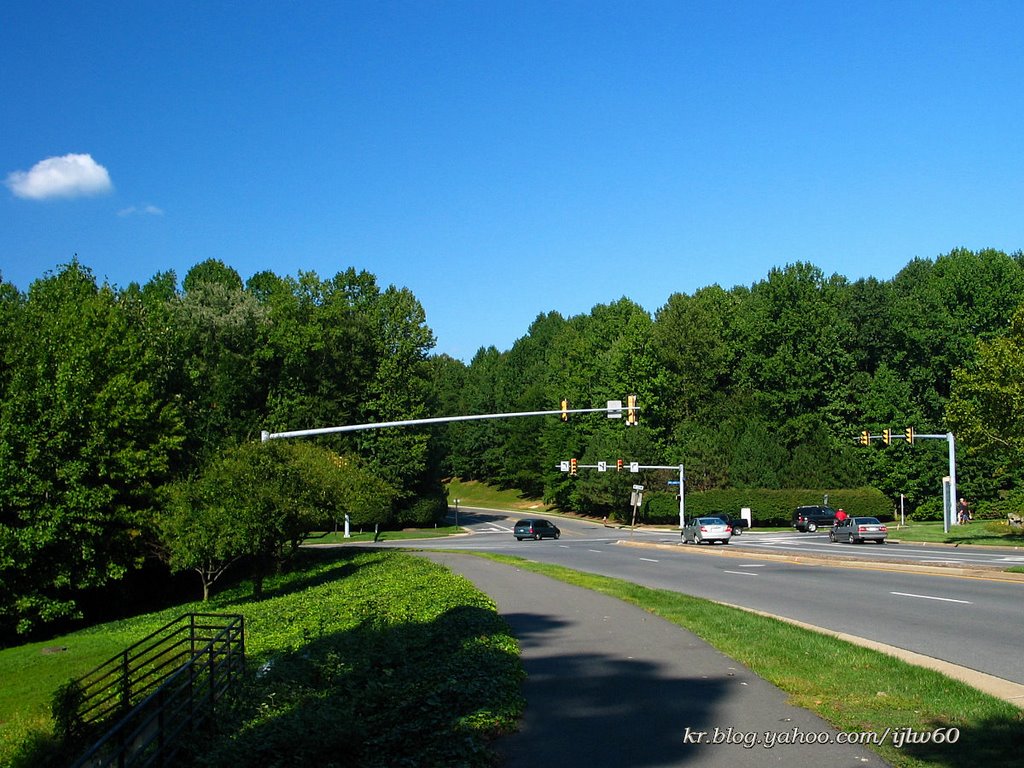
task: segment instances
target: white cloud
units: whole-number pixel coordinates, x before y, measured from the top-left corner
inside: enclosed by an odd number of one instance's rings
[[[144,215],[161,216],[165,214],[162,208],[150,204],[139,206],[130,206],[118,211],[118,216],[125,217],[136,215]]]
[[[28,171],[14,171],[7,175],[6,184],[17,197],[39,200],[57,197],[75,197],[105,193],[113,188],[107,169],[93,160],[90,154],[68,154],[61,157],[51,157],[38,162]]]

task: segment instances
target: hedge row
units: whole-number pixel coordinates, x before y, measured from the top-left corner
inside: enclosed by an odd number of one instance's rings
[[[844,509],[852,515],[877,517],[882,520],[893,520],[894,512],[891,501],[875,488],[866,487],[854,489],[825,489],[821,490],[801,489],[774,490],[754,489],[727,489],[687,493],[684,500],[687,519],[712,513],[725,513],[738,518],[742,508],[751,508],[753,527],[791,526],[793,512],[798,506],[822,504],[826,496],[830,507]],[[676,496],[663,493],[652,493],[645,498],[640,517],[643,522],[654,524],[679,524],[679,502]]]

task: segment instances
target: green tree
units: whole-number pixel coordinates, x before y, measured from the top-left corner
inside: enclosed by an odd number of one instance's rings
[[[699,290],[692,297],[679,293],[670,296],[665,306],[658,311],[653,331],[653,340],[657,356],[666,374],[666,385],[664,414],[671,424],[679,425],[709,415],[732,388],[732,373],[737,354],[735,335],[736,317],[746,292],[738,290],[727,292],[717,285]]]
[[[33,282],[25,301],[5,301],[2,392],[0,407],[0,599],[5,624],[13,621],[22,633],[44,623],[79,616],[79,599],[83,590],[107,585],[141,563],[150,530],[157,488],[170,476],[172,462],[182,442],[182,422],[176,406],[161,399],[152,382],[154,360],[145,343],[145,322],[139,306],[105,285],[99,288],[88,271],[74,261],[52,276]]]
[[[947,412],[949,426],[956,436],[960,446],[970,455],[986,459],[995,485],[989,492],[1021,488],[1024,453],[1024,306],[1013,315],[1007,336],[979,342],[976,356],[955,371]]]
[[[224,451],[194,479],[178,482],[169,488],[169,502],[161,519],[162,553],[173,571],[193,570],[201,577],[204,601],[218,578],[233,564],[243,559],[252,564],[255,594],[260,597],[264,578],[288,559],[311,531],[324,528],[349,513],[355,525],[386,522],[395,490],[360,466],[354,458],[338,456],[329,450],[305,441],[250,443]]]
[[[836,275],[827,280],[818,268],[803,262],[780,269],[773,269],[767,280],[754,286],[738,317],[742,353],[736,370],[737,384],[752,400],[761,419],[776,425],[788,449],[808,438],[818,422],[805,420],[808,413],[822,419],[834,434],[846,426],[845,404],[848,399],[846,388],[853,371],[853,358],[847,346],[851,330],[849,320],[836,311],[846,282]]]

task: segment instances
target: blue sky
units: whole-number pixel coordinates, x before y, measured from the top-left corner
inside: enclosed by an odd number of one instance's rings
[[[408,287],[422,302],[441,351],[468,361],[481,345],[508,349],[542,311],[574,315],[625,296],[654,313],[672,293],[756,283],[773,267],[808,260],[830,274],[888,279],[914,257],[932,258],[956,248],[1024,249],[1024,2],[976,2],[585,2],[476,0],[397,2],[61,2],[14,0],[0,11],[0,273],[21,289],[75,256],[100,279],[121,286],[173,269],[180,279],[199,260],[220,258],[246,278],[261,270],[328,277],[351,266],[374,273],[380,283]]]

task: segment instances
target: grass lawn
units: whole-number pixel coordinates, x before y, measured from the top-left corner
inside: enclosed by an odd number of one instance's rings
[[[460,507],[475,506],[521,512],[551,512],[554,508],[543,503],[542,499],[526,497],[521,491],[514,489],[501,489],[475,481],[465,481],[454,479],[447,484],[449,506],[454,507],[457,498]]]
[[[492,765],[494,758],[486,745],[493,736],[514,728],[522,709],[518,645],[490,600],[465,579],[422,558],[399,551],[303,550],[293,570],[267,581],[263,601],[252,601],[249,583],[223,592],[204,604],[191,604],[0,651],[0,766],[42,768],[69,764],[68,756],[55,755],[55,741],[48,739],[50,694],[70,677],[81,675],[177,616],[194,610],[244,614],[248,666],[252,673],[230,706],[219,707],[220,734],[187,758],[184,764],[236,768],[331,764],[342,753],[350,765]],[[255,674],[269,660],[269,672]]]
[[[890,539],[935,543],[993,545],[1024,547],[1024,535],[1011,532],[1008,523],[1003,520],[976,520],[967,524],[951,526],[949,532],[945,534],[942,521],[910,522],[900,528],[897,522],[888,523]]]
[[[461,529],[455,526],[437,526],[432,528],[414,529],[406,529],[399,531],[382,531],[377,540],[382,541],[412,540],[417,539],[444,537],[460,533]],[[341,544],[357,542],[372,542],[374,538],[374,531],[359,531],[350,529],[350,537],[345,539],[343,530],[324,532],[315,532],[305,539],[303,543],[312,545],[323,544]]]

